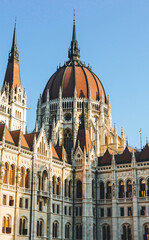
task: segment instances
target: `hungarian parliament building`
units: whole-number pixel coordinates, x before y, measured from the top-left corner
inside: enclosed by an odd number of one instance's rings
[[[107,95],[99,78],[92,70],[90,66],[86,66],[80,59],[80,52],[76,36],[76,26],[74,19],[72,38],[68,54],[68,59],[63,66],[58,67],[56,72],[50,77],[38,100],[36,115],[35,128],[31,133],[27,133],[26,128],[27,93],[21,84],[19,66],[19,57],[16,39],[16,24],[14,30],[12,44],[8,59],[5,76],[0,91],[0,239],[7,240],[132,240],[149,240],[149,147],[148,143],[141,151],[132,148],[126,144],[125,134],[122,127],[120,137],[117,133],[116,124],[112,127],[112,115],[110,99]]]

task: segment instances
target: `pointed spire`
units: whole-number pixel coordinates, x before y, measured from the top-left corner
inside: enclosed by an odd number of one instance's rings
[[[70,59],[71,60],[78,60],[80,57],[80,51],[78,47],[78,43],[76,37],[76,32],[75,17],[75,12],[74,12],[73,27],[73,32],[72,36],[71,47],[70,47],[68,52],[68,56]]]
[[[11,50],[9,54],[9,60],[13,60],[14,59],[19,60],[19,55],[17,49],[16,33],[16,20],[15,23],[13,37],[12,45]]]

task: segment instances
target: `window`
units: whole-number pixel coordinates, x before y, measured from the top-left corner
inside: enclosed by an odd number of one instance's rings
[[[128,207],[128,216],[132,216],[132,208],[130,207]]]
[[[25,200],[25,208],[28,209],[28,201],[30,200],[26,199]]]
[[[80,216],[82,216],[82,207],[79,208],[80,211],[79,212]]]
[[[53,235],[52,233],[53,237],[53,238],[57,238],[58,236],[58,222],[56,221],[54,222],[53,223]]]
[[[76,239],[82,239],[82,225],[78,224],[76,226]]]
[[[78,198],[82,198],[82,183],[79,179],[77,182],[77,187],[76,191],[77,189],[76,196]]]
[[[19,223],[19,234],[22,235],[27,235],[27,219],[25,217],[21,217]]]
[[[110,240],[110,226],[108,225],[104,225],[102,228],[102,240]]]
[[[102,182],[100,182],[100,199],[104,199],[104,183]]]
[[[65,206],[64,210],[65,208],[65,215],[67,215],[67,206]]]
[[[53,190],[53,194],[55,194],[56,190],[55,186],[56,180],[55,176],[53,176],[52,179],[52,184]]]
[[[43,219],[42,221],[41,219],[37,221],[37,236],[42,236],[43,234],[43,227],[44,223],[43,225]]]
[[[131,240],[132,238],[131,233],[131,229],[130,225],[125,224],[125,225],[122,226],[122,234],[121,238],[125,240]]]
[[[110,217],[112,216],[112,209],[111,208],[107,208],[107,216]]]
[[[120,210],[120,216],[124,216],[124,207],[121,207]]]
[[[2,233],[10,234],[11,232],[10,221],[10,217],[8,216],[5,217],[4,215],[2,222]]]
[[[126,196],[127,198],[131,198],[132,196],[132,183],[129,179],[127,182],[127,189]]]
[[[143,216],[147,215],[146,214],[146,207],[144,206],[142,206],[140,211],[140,215]]]
[[[24,207],[23,206],[23,198],[20,198],[19,205],[20,208]]]
[[[14,201],[12,196],[9,196],[9,206],[13,206],[14,205]]]
[[[40,200],[39,205],[39,211],[42,211],[42,202]]]
[[[65,128],[64,135],[64,147],[66,150],[69,161],[70,161],[71,157],[71,149],[73,145],[72,138],[72,134],[71,130],[67,128],[66,130]]]
[[[70,179],[69,183],[68,196],[70,199],[72,196],[72,181]]]
[[[56,184],[56,191],[57,195],[60,195],[60,178],[58,178]]]
[[[70,223],[66,223],[65,226],[65,239],[70,239]]]
[[[106,199],[111,199],[112,197],[112,183],[111,182],[107,182],[107,186]]]
[[[25,175],[25,171],[23,167],[21,167],[20,177],[21,175],[20,182],[20,187],[24,187]]]
[[[144,227],[144,232],[143,239],[148,240],[149,238],[149,224],[145,224]]]
[[[47,186],[48,178],[48,174],[46,170],[44,170],[42,176],[42,191],[47,191]]]
[[[68,195],[68,181],[69,180],[65,179],[65,197],[69,196]]]
[[[10,168],[9,175],[9,183],[10,185],[14,185],[15,179],[15,168],[13,164],[12,164]]]
[[[119,183],[119,198],[124,198],[124,194],[125,196],[124,191],[124,181],[121,180]]]
[[[3,205],[6,205],[6,195],[3,195]]]
[[[29,188],[30,186],[30,170],[28,169],[26,170],[25,181],[25,188]]]
[[[95,207],[93,207],[93,215],[95,218],[96,214]]]
[[[139,196],[141,197],[145,197],[146,195],[146,183],[144,179],[140,179],[140,187]]]
[[[104,217],[104,208],[100,208],[100,216],[103,217]]]
[[[71,216],[71,207],[69,207],[69,216]]]
[[[4,174],[3,183],[7,184],[8,183],[8,179],[9,169],[8,163],[5,163],[4,172]]]
[[[57,206],[57,214],[59,214],[60,210],[60,208],[58,204]]]

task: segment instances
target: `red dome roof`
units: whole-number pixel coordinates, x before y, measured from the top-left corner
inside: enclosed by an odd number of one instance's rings
[[[94,100],[99,100],[101,97],[101,93],[103,98],[103,102],[106,102],[106,97],[104,89],[102,84],[99,79],[91,70],[91,69],[82,64],[81,61],[77,60],[69,60],[64,66],[59,68],[53,75],[49,80],[43,92],[42,99],[43,103],[44,102],[46,101],[47,91],[49,89],[50,100],[59,98],[59,89],[61,85],[62,91],[62,96],[63,98],[70,97],[74,97],[74,90],[76,86],[77,96],[79,98],[89,98],[89,88],[91,93],[91,98]]]

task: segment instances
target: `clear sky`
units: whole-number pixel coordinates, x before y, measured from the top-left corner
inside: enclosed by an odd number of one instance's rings
[[[20,56],[20,68],[22,85],[26,88],[28,100],[27,104],[30,109],[27,113],[27,122],[28,130],[31,131],[35,125],[36,107],[38,98],[50,76],[55,72],[59,63],[63,64],[68,58],[68,49],[72,36],[73,14],[73,9],[76,9],[76,21],[77,37],[81,53],[81,60],[88,65],[88,63],[92,66],[92,70],[97,74],[103,84],[107,95],[109,94],[112,108],[113,124],[116,123],[118,132],[120,135],[122,125],[129,144],[134,147],[140,147],[140,142],[139,129],[142,128],[143,145],[145,145],[147,137],[149,141],[149,111],[148,107],[149,99],[149,0],[49,0],[0,0],[0,82],[2,86],[8,59],[8,54],[11,47],[15,16],[17,20],[17,43]]]

